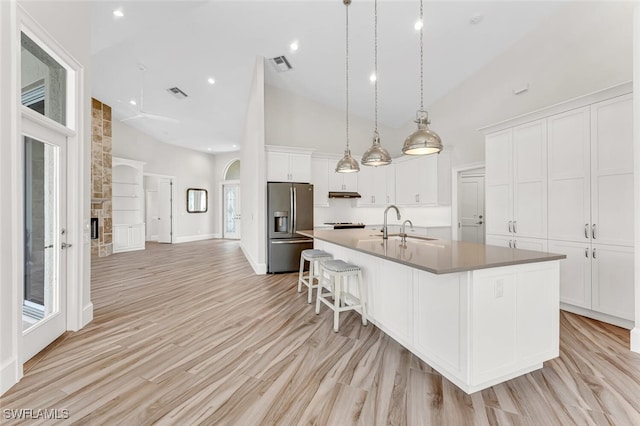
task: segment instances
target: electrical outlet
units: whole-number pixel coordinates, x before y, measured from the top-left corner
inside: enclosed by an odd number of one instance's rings
[[[503,297],[504,291],[504,282],[501,278],[500,280],[497,280],[495,286],[495,298],[499,298]]]

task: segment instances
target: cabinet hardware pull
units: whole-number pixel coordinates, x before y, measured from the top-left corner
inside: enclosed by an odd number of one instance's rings
[[[597,258],[596,254],[596,250],[597,249],[593,248],[592,255],[595,260]]]
[[[513,242],[513,248],[517,248],[517,242],[515,239]]]
[[[589,239],[588,231],[588,227],[589,229],[588,223],[586,223],[584,228],[584,232],[585,238]]]
[[[510,233],[514,232],[512,231],[512,227],[513,221],[509,221],[508,224],[508,229]]]
[[[585,248],[585,257],[587,258],[589,257],[588,252],[589,251],[588,248]]]
[[[592,227],[592,239],[596,240],[596,224],[593,224]]]
[[[514,234],[517,233],[516,227],[517,221],[513,221],[513,232]]]
[[[512,240],[509,240],[509,248],[512,248]]]

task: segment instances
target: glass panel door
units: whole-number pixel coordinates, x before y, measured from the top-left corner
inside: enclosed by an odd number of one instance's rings
[[[65,186],[64,159],[66,138],[58,136],[45,143],[39,138],[24,136],[24,291],[22,311],[22,322],[25,339],[24,344],[24,360],[26,361],[62,334],[66,330],[65,252],[66,246],[65,225]]]
[[[223,192],[224,201],[223,205],[224,213],[223,237],[229,239],[240,239],[240,184],[225,184]]]

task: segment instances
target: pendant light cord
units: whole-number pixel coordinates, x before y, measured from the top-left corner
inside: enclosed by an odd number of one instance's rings
[[[345,60],[346,74],[346,85],[345,83],[346,91],[346,141],[347,151],[350,151],[349,146],[349,16],[348,7],[351,1],[352,0],[343,0],[346,7],[346,44],[345,42],[346,50]]]
[[[374,3],[374,72],[375,76],[374,89],[375,116],[375,125],[374,132],[377,136],[378,132],[378,8],[377,10],[378,4],[377,0],[375,0]]]
[[[423,89],[424,81],[424,77],[423,54],[423,32],[425,24],[423,18],[423,0],[420,0],[420,21],[422,24],[420,28],[420,97],[421,95],[420,102],[420,109],[424,111],[423,99],[424,101],[424,87]]]

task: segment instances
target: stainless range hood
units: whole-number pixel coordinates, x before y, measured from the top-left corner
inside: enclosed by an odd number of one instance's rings
[[[329,199],[330,198],[361,198],[360,194],[356,192],[342,191],[338,192],[334,192],[330,191],[328,194]]]

